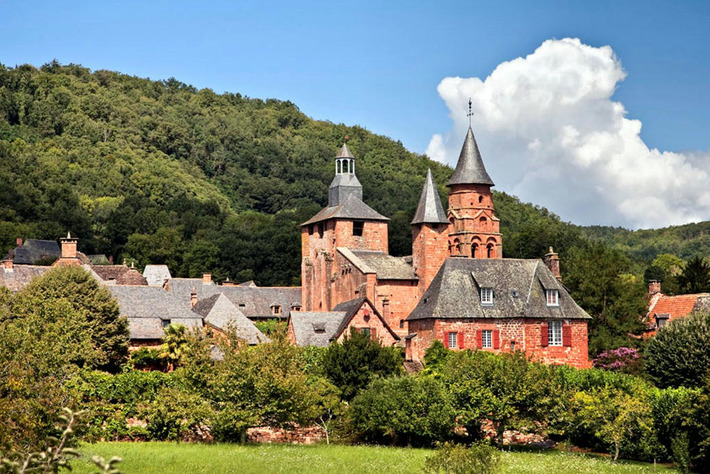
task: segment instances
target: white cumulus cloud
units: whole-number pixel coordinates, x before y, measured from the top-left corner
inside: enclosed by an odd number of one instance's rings
[[[577,39],[547,40],[530,55],[502,63],[486,79],[451,77],[443,79],[438,87],[438,92],[447,105],[454,124],[452,130],[432,137],[426,153],[433,159],[455,165],[468,125],[467,110],[469,96],[473,101],[472,125],[487,169],[498,188],[518,196],[523,200],[545,206],[565,219],[581,224],[620,225],[633,228],[662,227],[710,219],[710,152],[676,153],[649,149],[640,137],[641,121],[626,118],[624,105],[611,99],[616,87],[626,77],[622,65],[609,46],[597,48],[583,44]]]

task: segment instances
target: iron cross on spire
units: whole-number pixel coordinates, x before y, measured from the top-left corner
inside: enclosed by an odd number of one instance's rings
[[[472,111],[472,102],[471,98],[469,98],[468,105],[468,112],[467,116],[469,119],[469,127],[471,127],[471,118],[474,114]]]

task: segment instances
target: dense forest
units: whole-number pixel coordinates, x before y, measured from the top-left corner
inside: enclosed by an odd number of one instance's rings
[[[390,253],[400,256],[411,252],[410,224],[427,171],[430,167],[444,202],[451,168],[406,150],[400,142],[371,133],[362,127],[312,120],[289,101],[252,99],[236,93],[217,94],[209,89],[198,90],[175,79],[158,81],[53,62],[38,69],[31,65],[0,69],[0,253],[13,248],[16,237],[57,239],[71,230],[83,252],[133,261],[140,267],[149,263],[168,263],[174,276],[197,276],[208,270],[218,279],[254,280],[260,285],[298,285],[300,266],[299,225],[327,204],[327,187],[334,174],[333,158],[346,135],[355,157],[366,203],[390,218]],[[540,258],[551,245],[561,254],[564,280],[577,300],[611,332],[606,342],[638,330],[638,314],[643,314],[643,275],[676,275],[683,264],[669,258],[708,254],[710,222],[658,230],[640,231],[600,227],[585,228],[566,223],[545,209],[497,191],[494,198],[502,229],[505,257]]]

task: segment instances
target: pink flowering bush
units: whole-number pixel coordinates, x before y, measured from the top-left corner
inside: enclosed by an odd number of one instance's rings
[[[628,347],[621,347],[601,352],[593,361],[594,367],[606,370],[615,371],[631,374],[637,374],[640,369],[640,355],[637,349]]]

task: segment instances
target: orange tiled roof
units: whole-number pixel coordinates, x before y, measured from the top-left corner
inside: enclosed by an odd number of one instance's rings
[[[671,320],[680,317],[687,316],[693,309],[696,303],[699,294],[686,295],[668,296],[664,295],[659,298],[655,305],[649,308],[649,315],[658,314],[669,314]]]

